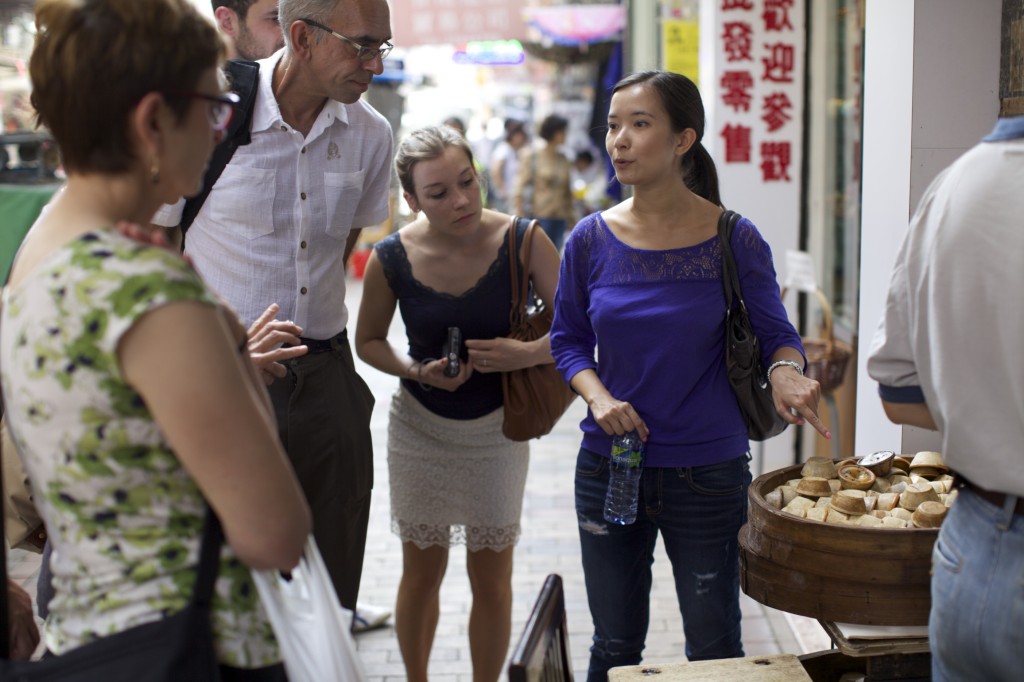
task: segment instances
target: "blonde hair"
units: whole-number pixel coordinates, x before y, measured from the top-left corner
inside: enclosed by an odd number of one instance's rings
[[[465,152],[475,173],[474,159],[472,149],[466,139],[450,126],[431,126],[414,131],[405,137],[400,143],[396,152],[395,165],[397,175],[404,191],[415,197],[416,193],[412,175],[414,167],[420,162],[440,158],[448,148],[457,148]]]
[[[217,65],[224,53],[223,41],[214,25],[185,0],[38,0],[35,11],[37,34],[29,65],[32,88],[31,100],[39,122],[47,127],[58,143],[65,167],[70,171],[115,173],[129,170],[135,158],[129,133],[129,116],[137,104],[149,92],[193,91],[204,71]],[[188,98],[168,97],[168,106],[182,121],[192,102]]]

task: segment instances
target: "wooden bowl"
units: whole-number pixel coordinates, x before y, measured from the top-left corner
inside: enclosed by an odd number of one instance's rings
[[[830,506],[833,509],[847,515],[854,516],[864,515],[867,511],[863,491],[859,490],[842,490],[831,497]]]
[[[829,479],[836,477],[837,471],[836,466],[832,459],[825,457],[810,457],[803,465],[801,472],[801,477],[813,477]]]
[[[798,483],[796,489],[799,494],[803,496],[815,498],[832,494],[832,489],[827,478],[819,477],[803,477]]]
[[[938,495],[929,483],[915,483],[907,486],[906,490],[900,494],[899,506],[912,512],[922,503],[928,501],[939,501]]]
[[[924,501],[913,511],[912,518],[912,522],[916,528],[938,528],[941,524],[947,512],[947,508],[943,503],[936,501]]]
[[[897,469],[901,470],[905,474],[909,474],[910,470],[910,460],[904,457],[898,455],[893,458],[892,462],[892,466]]]
[[[895,457],[895,453],[891,451],[878,451],[867,455],[858,459],[856,463],[869,469],[877,476],[885,476],[889,474]]]
[[[869,490],[876,480],[876,475],[868,468],[858,465],[847,465],[839,469],[838,474],[842,489],[865,490]]]

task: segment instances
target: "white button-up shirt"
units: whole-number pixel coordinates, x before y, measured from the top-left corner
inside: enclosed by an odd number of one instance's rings
[[[259,86],[252,119],[252,143],[238,148],[207,198],[187,234],[185,250],[204,279],[233,306],[248,325],[272,302],[280,304],[279,318],[293,320],[308,338],[327,339],[339,334],[347,325],[344,251],[350,230],[380,223],[388,217],[393,143],[391,128],[385,118],[361,100],[351,105],[328,100],[306,137],[284,121],[271,87],[274,69],[284,50],[260,62]],[[153,223],[172,227],[180,222],[184,200],[158,210]]]

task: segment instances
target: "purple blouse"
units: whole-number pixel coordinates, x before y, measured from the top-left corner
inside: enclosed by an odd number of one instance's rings
[[[631,403],[650,428],[645,466],[658,467],[700,466],[733,459],[750,450],[744,422],[724,369],[724,301],[720,244],[717,236],[691,247],[655,251],[631,248],[613,234],[598,212],[580,220],[566,243],[555,304],[550,346],[559,371],[567,382],[582,369],[594,369],[613,397]],[[731,243],[740,276],[743,294],[761,347],[766,368],[777,349],[788,345],[803,352],[800,336],[789,321],[781,300],[770,248],[751,221],[743,217],[735,227]],[[584,448],[607,456],[611,440],[589,414],[581,423]]]

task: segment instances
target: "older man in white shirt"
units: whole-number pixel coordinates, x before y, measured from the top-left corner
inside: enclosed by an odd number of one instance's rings
[[[308,354],[284,362],[288,372],[269,386],[281,437],[314,513],[314,534],[343,606],[355,610],[362,565],[372,486],[372,448],[369,426],[374,397],[355,371],[346,331],[349,314],[345,304],[345,264],[361,228],[379,223],[388,216],[393,138],[388,122],[360,99],[390,50],[390,15],[386,0],[280,0],[279,11],[287,47],[260,63],[259,83],[251,124],[252,142],[236,150],[186,234],[185,250],[202,276],[251,324],[271,302],[279,303],[281,316],[299,325]],[[167,227],[179,224],[181,204],[161,210],[153,222]]]

